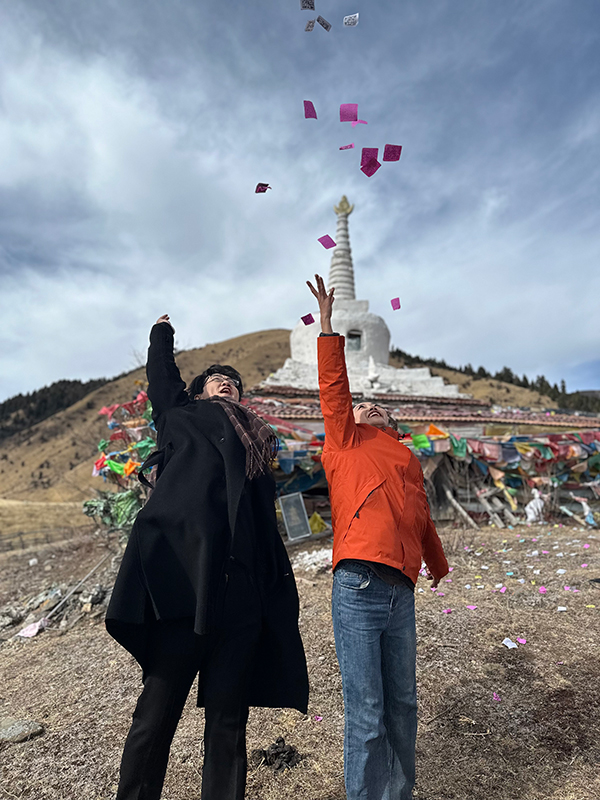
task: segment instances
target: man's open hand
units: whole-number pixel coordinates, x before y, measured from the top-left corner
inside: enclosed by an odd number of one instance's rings
[[[435,578],[429,571],[426,574],[427,579],[431,581],[432,581],[431,589],[435,589],[438,587],[439,583],[439,579]]]
[[[334,286],[327,292],[322,276],[315,274],[316,288],[312,285],[310,281],[307,281],[307,285],[314,296],[318,301],[321,319],[321,326],[324,333],[332,333],[331,324],[332,307],[334,300]]]

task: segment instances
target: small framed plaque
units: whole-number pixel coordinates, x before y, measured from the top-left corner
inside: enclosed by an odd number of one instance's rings
[[[287,535],[290,541],[295,541],[310,537],[311,531],[306,510],[301,492],[280,496],[278,499]]]

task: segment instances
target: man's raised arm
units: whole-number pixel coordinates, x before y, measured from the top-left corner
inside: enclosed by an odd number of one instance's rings
[[[190,400],[178,368],[175,362],[173,349],[174,341],[174,330],[167,315],[162,315],[151,329],[146,371],[148,382],[148,396],[152,404],[154,422],[165,411],[176,406],[186,405]]]
[[[355,440],[356,428],[353,412],[344,352],[345,338],[333,332],[331,324],[332,307],[334,300],[334,287],[327,293],[323,280],[319,275],[315,275],[317,289],[308,281],[306,282],[319,304],[322,334],[318,339],[318,359],[320,399],[325,426],[325,447],[333,449],[341,449],[352,446]]]

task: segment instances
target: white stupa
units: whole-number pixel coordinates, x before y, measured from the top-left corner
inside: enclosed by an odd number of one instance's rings
[[[327,287],[336,287],[332,318],[333,330],[346,337],[346,360],[351,391],[369,396],[381,394],[396,394],[436,397],[459,397],[459,386],[446,385],[441,377],[433,377],[428,368],[396,368],[389,366],[390,331],[382,318],[370,312],[368,300],[356,300],[353,267],[348,228],[348,218],[354,208],[344,195],[339,205],[333,207],[337,216],[336,246],[333,252]],[[316,324],[306,326],[301,320],[290,335],[291,356],[279,370],[268,377],[261,385],[293,387],[300,389],[318,390],[317,353],[317,338],[320,332],[318,318]]]

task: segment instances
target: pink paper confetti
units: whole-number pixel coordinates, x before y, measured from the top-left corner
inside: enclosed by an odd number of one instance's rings
[[[258,183],[255,190],[255,193],[266,193],[267,190],[273,188],[268,185],[269,184],[263,183]]]
[[[314,715],[313,719],[318,722],[322,721],[323,719],[323,717],[319,715]]]
[[[308,101],[304,101],[304,111],[306,119],[317,119],[317,114],[314,105],[312,101]]]
[[[449,568],[449,572],[452,572],[454,569],[454,567],[450,566]]]
[[[336,246],[335,242],[328,234],[319,238],[318,240],[326,250]]]
[[[356,120],[351,123],[352,127],[356,127],[356,125],[361,124],[368,124],[368,122],[364,120]]]
[[[401,306],[399,298],[394,298],[390,300],[393,310],[400,310]]]
[[[439,592],[436,592],[436,595],[439,596],[443,597],[445,593],[437,591]]]
[[[448,578],[450,579],[446,579],[445,582],[452,582],[452,579]]]
[[[501,702],[501,697],[495,692],[493,692],[493,700],[497,702]]]
[[[441,612],[447,614],[452,613],[452,610],[450,609],[445,609]]]
[[[313,315],[310,313],[306,315],[301,317],[301,319],[305,325],[309,325],[314,323],[315,321]]]
[[[356,122],[357,120],[358,104],[350,103],[340,104],[340,122]]]
[[[545,550],[542,550],[542,554],[549,554],[549,551]]]
[[[467,605],[466,607],[471,610],[475,610],[477,609],[477,605]]]
[[[516,641],[521,644],[526,644],[526,639],[522,637],[517,637]]]
[[[547,591],[546,587],[542,586],[540,586],[538,591],[542,594],[546,594],[547,592]]]
[[[339,150],[345,150],[354,149],[355,146],[354,143],[352,143],[347,145],[339,147]]]
[[[586,563],[582,564],[581,563],[581,568],[587,568],[588,566],[588,564]]]
[[[588,543],[587,543],[583,545],[583,548],[586,549],[590,548],[590,544]]]
[[[368,177],[370,177],[375,174],[375,173],[382,165],[375,159],[370,159],[365,165],[361,167],[361,171]]]
[[[500,593],[505,593],[507,590],[508,589],[504,586],[500,589]]]
[[[565,591],[571,591],[571,587],[566,585],[563,587]]]
[[[378,148],[371,148],[363,147],[361,153],[361,167],[366,165],[369,161],[373,160],[377,160],[378,156]]]
[[[384,150],[383,162],[388,162],[399,161],[402,149],[402,146],[396,145],[386,144]]]

